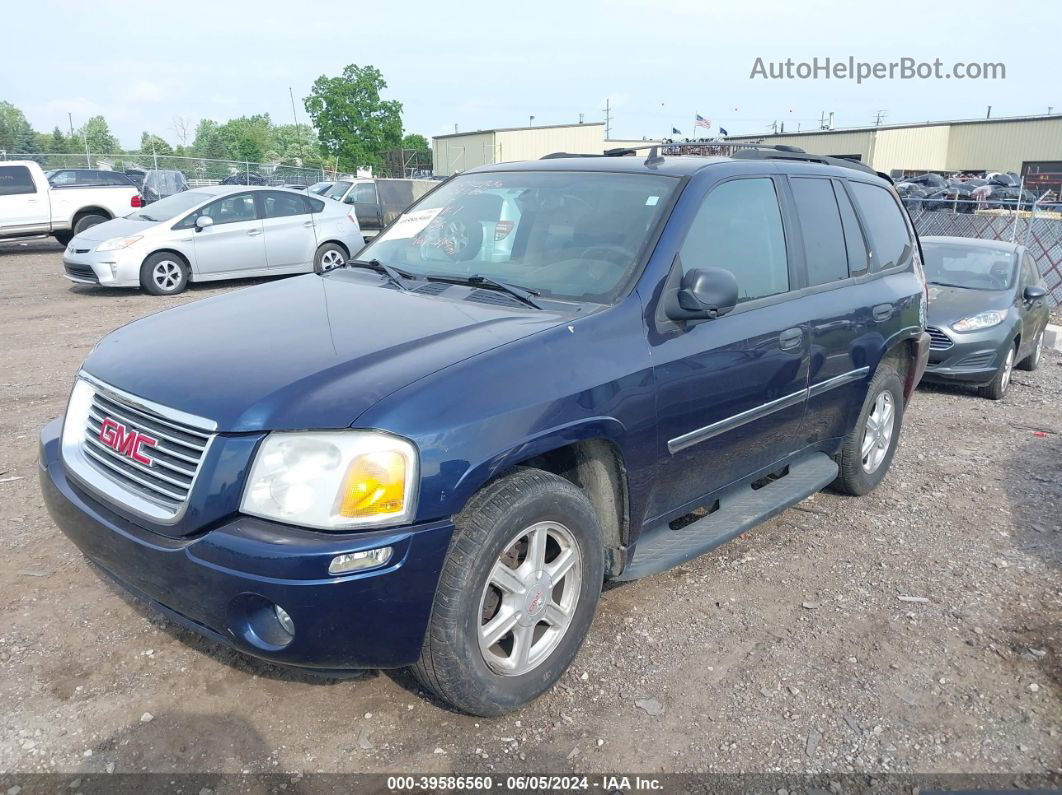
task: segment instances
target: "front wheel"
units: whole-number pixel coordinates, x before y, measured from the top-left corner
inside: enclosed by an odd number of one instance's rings
[[[1038,369],[1041,361],[1045,335],[1045,331],[1041,331],[1036,340],[1033,352],[1017,365],[1021,370],[1032,371]]]
[[[603,552],[596,513],[586,496],[571,482],[541,470],[522,468],[493,482],[476,494],[455,521],[455,533],[442,571],[420,659],[411,671],[424,687],[462,711],[481,716],[497,715],[523,706],[553,686],[572,662],[590,627],[603,582]]]
[[[189,279],[190,272],[187,264],[179,256],[163,252],[149,256],[141,266],[140,282],[142,287],[145,291],[154,295],[175,295],[186,289]]]
[[[996,373],[992,381],[988,384],[978,388],[979,396],[993,400],[999,400],[1003,398],[1010,384],[1017,351],[1017,342],[1011,346],[1003,363]]]
[[[885,476],[891,464],[898,443],[904,408],[903,385],[898,374],[890,362],[883,362],[870,383],[864,404],[854,428],[845,437],[839,459],[839,475],[832,485],[837,490],[851,495],[860,496],[867,493],[877,486]]]
[[[79,234],[94,226],[110,220],[107,216],[94,213],[81,216],[75,223],[73,229],[74,236]]]

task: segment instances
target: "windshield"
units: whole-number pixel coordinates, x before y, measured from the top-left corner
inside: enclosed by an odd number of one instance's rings
[[[605,303],[614,300],[630,278],[679,180],[659,175],[575,172],[497,172],[459,176],[442,186],[405,213],[358,255],[361,260],[375,259],[416,276],[484,277],[522,287],[545,297]]]
[[[150,204],[127,216],[134,219],[160,222],[169,220],[212,198],[211,194],[188,191],[175,194]]]
[[[329,190],[322,194],[325,197],[337,200],[341,199],[343,196],[353,183],[349,181],[340,181],[335,183]]]
[[[1016,263],[1014,254],[1010,252],[959,244],[946,244],[928,243],[923,240],[924,264],[927,280],[932,284],[982,290],[1006,290],[1011,288],[1014,282]]]

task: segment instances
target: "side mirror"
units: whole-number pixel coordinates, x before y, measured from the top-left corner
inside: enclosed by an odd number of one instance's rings
[[[1044,298],[1047,294],[1047,290],[1040,286],[1032,285],[1027,287],[1026,287],[1023,294],[1026,301],[1031,302]]]
[[[214,221],[210,216],[204,216],[200,216],[196,219],[195,226],[197,231],[201,231],[206,228],[213,225]]]
[[[737,304],[739,291],[737,281],[732,272],[719,268],[702,268],[690,270],[683,275],[679,288],[667,310],[667,315],[673,320],[690,320],[713,319],[729,313]]]

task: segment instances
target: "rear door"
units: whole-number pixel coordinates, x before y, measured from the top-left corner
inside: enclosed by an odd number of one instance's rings
[[[360,229],[364,232],[379,232],[383,226],[383,215],[376,184],[371,181],[355,183],[353,187],[344,200],[344,203],[353,205]]]
[[[0,235],[30,234],[49,231],[50,214],[47,184],[39,186],[35,184],[32,173],[28,167],[23,165],[0,165]]]
[[[262,222],[258,215],[253,192],[242,192],[221,197],[188,216],[178,226],[191,230],[195,255],[193,266],[196,272],[205,275],[244,271],[265,270],[267,266]],[[208,215],[213,221],[212,225],[195,231],[196,218]]]
[[[314,226],[308,201],[305,196],[279,191],[261,191],[256,193],[264,233],[266,260],[270,269],[295,270],[312,270],[314,254],[317,246]]]
[[[808,349],[805,323],[790,296],[793,278],[787,231],[779,200],[784,177],[750,176],[727,180],[710,188],[691,223],[678,254],[683,270],[714,266],[732,271],[738,280],[740,300],[736,309],[721,318],[681,327],[650,337],[658,395],[658,423],[661,464],[649,507],[650,519],[689,510],[701,497],[779,461],[796,448],[806,400]]]

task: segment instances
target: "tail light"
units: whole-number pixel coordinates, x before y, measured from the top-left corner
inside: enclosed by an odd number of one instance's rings
[[[509,235],[514,227],[514,222],[506,220],[501,220],[496,223],[495,228],[495,241],[498,241],[502,240]]]
[[[353,209],[347,213],[348,220],[355,224],[359,223],[358,222],[356,216],[355,210]]]
[[[130,206],[133,208],[139,208],[144,206],[142,198],[139,194],[135,194],[131,199]]]

